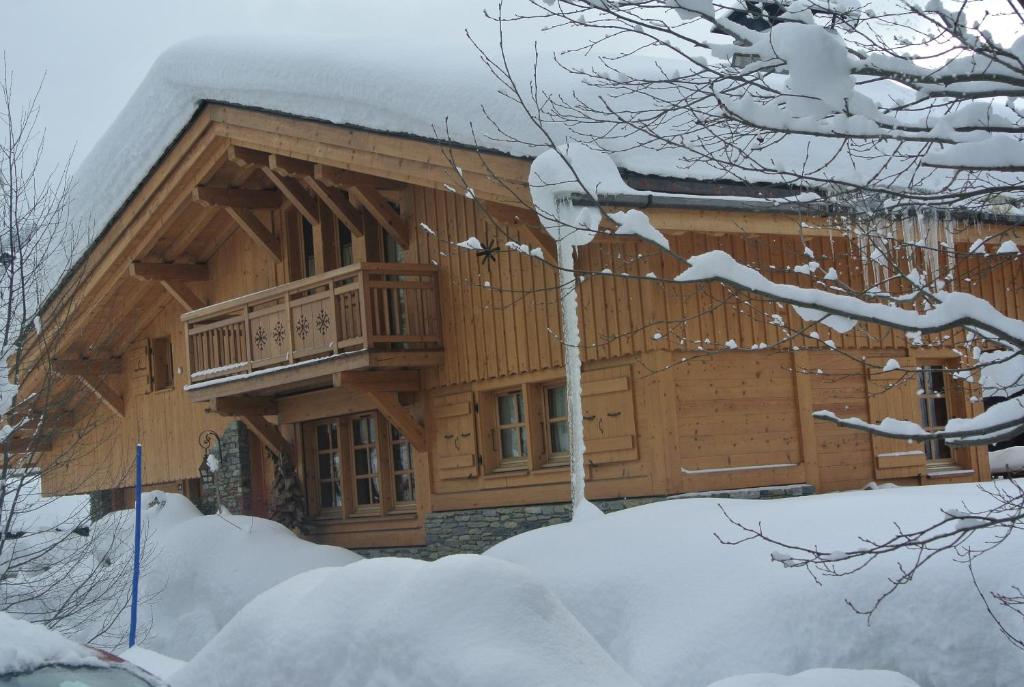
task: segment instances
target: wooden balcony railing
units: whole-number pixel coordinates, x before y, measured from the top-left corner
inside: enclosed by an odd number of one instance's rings
[[[190,382],[196,383],[324,357],[339,353],[366,350],[438,351],[442,346],[436,270],[433,266],[378,263],[360,263],[191,311],[182,316],[186,329]]]

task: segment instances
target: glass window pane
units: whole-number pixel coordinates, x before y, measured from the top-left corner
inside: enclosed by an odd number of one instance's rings
[[[318,474],[321,479],[328,479],[332,476],[331,467],[331,455],[327,453],[318,453]]]
[[[499,424],[504,425],[514,424],[520,422],[521,393],[515,393],[503,395],[498,397],[499,411]]]
[[[334,485],[329,481],[321,482],[320,487],[320,501],[321,507],[328,508],[334,507]]]
[[[547,389],[548,409],[548,416],[552,418],[564,417],[568,416],[567,407],[566,389],[563,385],[562,387],[552,387]]]
[[[935,412],[934,427],[944,427],[948,419],[946,400],[943,398],[939,398],[934,401],[934,414]]]
[[[381,499],[380,498],[380,485],[379,480],[376,476],[368,480],[371,487],[371,495],[372,503],[379,503]]]
[[[525,428],[508,428],[501,430],[501,452],[502,458],[517,458],[526,457],[526,453]]]
[[[367,418],[358,418],[352,421],[353,444],[358,445],[363,445],[367,443]]]
[[[376,447],[370,447],[367,451],[369,459],[369,472],[373,473],[375,474],[379,472],[378,457]]]
[[[395,477],[395,498],[397,502],[410,502],[415,501],[415,497],[414,476],[408,475],[399,475]]]
[[[932,368],[933,369],[932,376],[932,388],[934,392],[940,394],[944,392],[945,388],[945,370],[941,367],[937,366]]]
[[[302,219],[302,236],[305,276],[311,276],[315,274],[315,263],[313,239],[313,227],[306,219]]]
[[[363,480],[357,480],[356,484],[357,498],[357,503],[361,505],[366,505],[371,503],[370,498],[370,491],[369,480],[361,479]]]
[[[371,418],[365,418],[365,422],[368,430],[368,441],[365,443],[376,443],[377,437],[377,425],[375,418],[369,417]]]
[[[324,450],[330,448],[329,437],[329,425],[325,424],[316,425],[316,434],[317,450]]]
[[[405,442],[393,444],[392,452],[394,461],[394,467],[395,471],[407,471],[412,469],[412,458],[410,446]]]
[[[354,450],[355,473],[358,475],[367,475],[370,471],[369,466],[369,462],[366,448],[362,448]]]
[[[551,449],[552,453],[567,453],[569,450],[569,440],[568,423],[564,421],[557,421],[549,424],[550,432]]]
[[[340,265],[345,266],[353,264],[353,239],[350,230],[344,225],[339,223],[339,238],[340,260]]]

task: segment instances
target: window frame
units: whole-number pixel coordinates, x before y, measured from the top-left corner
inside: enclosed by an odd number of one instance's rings
[[[528,468],[532,453],[530,442],[531,435],[528,408],[527,391],[521,386],[494,392],[493,397],[495,422],[491,432],[491,443],[497,459],[495,470],[516,470]],[[516,395],[518,401],[514,404],[518,411],[518,420],[507,424],[502,424],[501,413],[501,399]],[[524,455],[505,457],[503,435],[504,431],[516,431],[518,435],[518,444]]]
[[[568,400],[567,381],[558,382],[543,384],[540,390],[543,408],[542,417],[544,453],[542,458],[545,466],[566,466],[570,463],[571,441],[569,433]],[[565,423],[567,440],[569,444],[568,450],[561,452],[556,452],[552,444],[551,428],[555,423]],[[551,415],[550,391],[561,388],[566,394],[565,406],[566,416],[555,416]]]
[[[419,499],[415,477],[416,469],[416,452],[409,444],[410,468],[401,474],[411,474],[413,483],[413,501],[397,501],[395,490],[395,479],[392,430],[407,444],[408,439],[376,409],[361,412],[304,421],[300,425],[300,434],[303,441],[302,454],[307,476],[307,497],[312,517],[326,519],[345,520],[413,513],[418,511]],[[338,429],[338,447],[342,501],[342,508],[324,508],[319,487],[323,481],[319,471],[319,447],[316,426],[331,422],[335,423]],[[357,477],[353,425],[360,418],[368,419],[376,434],[374,443],[359,446],[374,447],[377,458],[377,470]],[[371,480],[376,475],[379,499],[377,503],[359,504],[357,480]]]
[[[939,428],[936,405],[940,400],[944,406],[946,421],[957,416],[957,407],[963,407],[966,401],[962,386],[953,374],[955,368],[950,367],[945,359],[918,359],[916,367],[916,378],[919,420],[923,429],[931,431]],[[940,439],[932,439],[921,443],[925,458],[925,465],[929,468],[936,468],[960,464],[961,450],[950,446]],[[941,372],[942,378],[942,388],[940,392],[934,392],[932,381],[925,383],[925,376]]]

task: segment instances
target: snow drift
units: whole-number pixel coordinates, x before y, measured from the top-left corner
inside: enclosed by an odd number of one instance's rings
[[[222,632],[173,678],[174,687],[254,687],[284,685],[347,685],[363,687],[406,685],[449,687],[563,687],[570,685],[625,687],[636,684],[607,654],[549,590],[519,566],[475,555],[456,555],[431,563],[398,558],[368,560],[341,568],[312,571],[293,578],[258,597],[229,622]]]
[[[247,603],[266,589],[301,572],[327,566],[343,566],[362,558],[343,548],[313,544],[300,539],[278,523],[259,518],[226,514],[204,516],[182,495],[148,491],[143,497],[144,543],[144,572],[140,586],[140,622],[144,628],[140,642],[142,646],[176,659],[189,659],[201,648]],[[96,549],[117,557],[131,557],[133,520],[121,512],[108,515],[96,524],[94,537]]]
[[[661,502],[586,521],[550,527],[520,535],[495,546],[486,555],[523,565],[553,592],[618,663],[640,684],[661,687],[700,687],[741,673],[775,673],[790,675],[814,668],[888,669],[931,687],[1016,686],[1024,669],[1024,656],[1001,635],[973,588],[967,567],[947,555],[934,560],[884,604],[869,622],[846,606],[846,599],[867,607],[884,591],[897,559],[881,560],[851,577],[823,579],[820,587],[806,572],[770,562],[773,547],[758,541],[725,547],[714,536],[741,536],[724,518],[721,508],[739,522],[763,526],[767,533],[794,543],[819,546],[826,551],[858,546],[858,536],[880,536],[893,532],[895,521],[908,528],[942,520],[942,508],[982,507],[993,500],[973,484],[875,490],[766,501],[690,499]],[[982,589],[1007,591],[1020,581],[1020,560],[1024,559],[1024,538],[1012,535],[1004,544],[978,559],[975,569]],[[765,679],[752,685],[833,684],[824,682],[772,682]],[[1007,617],[1010,627],[1020,629],[1019,620]]]

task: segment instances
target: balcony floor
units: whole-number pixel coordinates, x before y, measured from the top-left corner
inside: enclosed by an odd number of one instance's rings
[[[333,373],[382,369],[421,368],[437,366],[443,361],[443,351],[361,351],[343,352],[286,365],[279,366],[191,383],[184,388],[191,400],[198,402],[244,394],[263,396],[271,396],[331,385]]]

